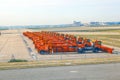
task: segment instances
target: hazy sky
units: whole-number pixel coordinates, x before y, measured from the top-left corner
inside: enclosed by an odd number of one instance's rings
[[[78,21],[86,22],[93,21],[120,21],[120,0],[0,0],[0,25],[31,25],[48,24],[56,24],[69,23],[73,23],[71,22],[75,20]]]

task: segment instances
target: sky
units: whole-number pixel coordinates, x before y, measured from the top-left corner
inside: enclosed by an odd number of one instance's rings
[[[80,21],[86,23],[86,22],[95,21],[105,22],[106,21],[120,21],[120,0],[0,0],[0,25],[43,25],[50,24],[48,25],[57,24],[68,24],[73,22],[74,21]]]

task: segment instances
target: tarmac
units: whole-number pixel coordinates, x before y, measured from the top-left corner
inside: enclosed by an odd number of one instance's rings
[[[25,58],[30,59],[31,58],[29,54],[29,51],[28,51],[26,46],[21,37],[21,33],[20,35],[19,32],[16,30],[12,30],[8,31],[9,30],[2,32],[2,35],[0,37],[0,61],[6,61],[12,59],[10,58],[23,59],[27,59]]]
[[[106,64],[90,65],[86,65],[70,66],[54,67],[38,68],[24,69],[8,70],[1,70],[0,73],[0,80],[120,80],[120,63],[114,63],[110,64]]]

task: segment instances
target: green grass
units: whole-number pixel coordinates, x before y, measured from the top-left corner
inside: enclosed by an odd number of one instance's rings
[[[27,60],[15,59],[10,59],[12,60],[8,61],[9,63],[14,62],[27,62]]]

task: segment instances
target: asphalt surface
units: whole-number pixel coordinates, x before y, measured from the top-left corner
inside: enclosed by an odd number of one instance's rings
[[[115,63],[113,64],[106,64],[90,65],[85,65],[73,66],[69,66],[55,67],[39,68],[24,69],[10,70],[4,70],[0,71],[0,80],[120,80],[120,63]]]

